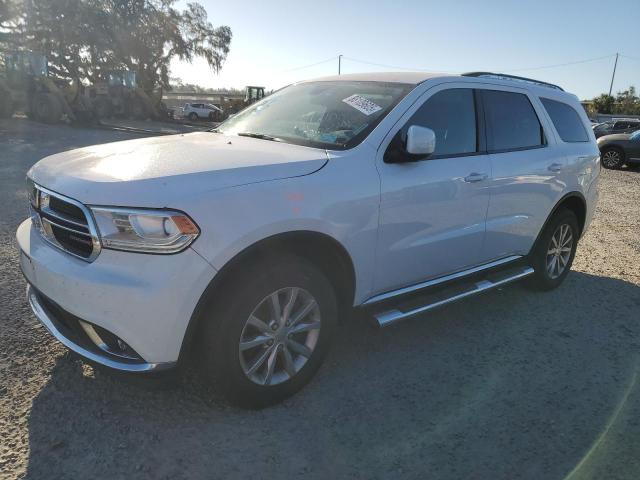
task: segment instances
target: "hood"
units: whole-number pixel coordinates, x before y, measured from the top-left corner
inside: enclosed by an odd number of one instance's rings
[[[86,147],[49,156],[36,163],[28,172],[28,176],[44,187],[88,204],[162,208],[170,205],[173,199],[228,187],[311,174],[324,166],[328,160],[325,150],[245,137],[231,136],[209,132],[198,132],[189,134],[155,137],[124,141]]]

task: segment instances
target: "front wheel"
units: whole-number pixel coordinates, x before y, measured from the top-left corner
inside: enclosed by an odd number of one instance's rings
[[[337,301],[332,286],[321,271],[304,259],[292,256],[280,256],[269,261],[253,264],[244,275],[218,293],[204,322],[200,344],[205,375],[212,380],[232,402],[243,406],[257,408],[275,403],[293,394],[308,383],[320,366],[328,350],[337,322]]]
[[[539,290],[550,290],[556,288],[563,282],[570,270],[576,251],[579,235],[579,228],[576,216],[573,212],[567,209],[561,209],[550,219],[537,241],[530,255],[530,261],[535,273],[530,279],[530,285]]]
[[[194,112],[190,112],[192,113],[189,113],[188,118],[192,122],[197,120],[198,119],[198,115]]]

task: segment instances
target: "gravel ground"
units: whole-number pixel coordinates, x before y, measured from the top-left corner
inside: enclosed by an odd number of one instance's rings
[[[640,478],[640,382],[638,378],[640,345],[640,170],[604,171],[597,215],[587,235],[581,240],[573,271],[559,290],[537,294],[517,285],[471,299],[386,330],[375,330],[362,318],[343,326],[326,363],[310,386],[283,404],[260,411],[244,411],[227,405],[211,391],[201,386],[193,372],[172,383],[111,375],[82,364],[37,325],[24,299],[25,283],[19,271],[14,232],[26,213],[25,171],[42,156],[74,147],[132,137],[123,133],[35,125],[24,120],[0,124],[0,426],[0,478],[62,479],[83,478],[304,478],[587,479]]]

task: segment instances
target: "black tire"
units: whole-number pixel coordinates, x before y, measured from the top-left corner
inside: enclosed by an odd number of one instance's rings
[[[190,121],[194,121],[198,120],[198,116],[195,112],[191,112],[190,114],[189,112],[188,118]]]
[[[279,255],[267,261],[253,263],[246,273],[214,293],[214,299],[209,305],[201,320],[199,342],[203,373],[207,380],[212,381],[231,402],[244,407],[259,408],[274,404],[295,393],[308,383],[320,366],[328,350],[337,324],[338,310],[335,292],[324,274],[305,259],[289,255]],[[287,374],[282,382],[275,385],[260,385],[246,375],[241,362],[239,344],[248,320],[256,308],[273,293],[291,287],[303,289],[315,299],[321,320],[315,346],[303,366],[291,377]],[[255,358],[259,357],[269,349],[279,346],[271,342],[272,347],[265,344],[255,347]],[[277,350],[275,364],[283,369],[285,351]],[[256,370],[256,375],[260,374],[261,368]],[[275,342],[290,342],[282,339]],[[269,362],[264,362],[265,370]]]
[[[623,150],[619,148],[615,147],[609,147],[604,149],[601,153],[601,160],[603,168],[612,169],[619,169],[624,165],[625,161],[625,154]]]
[[[0,90],[0,119],[4,119],[9,118],[13,115],[14,111],[14,107],[10,93]]]
[[[127,111],[127,116],[133,119],[140,120],[145,120],[148,116],[145,107],[141,101],[136,97],[131,98],[126,107]]]
[[[578,222],[576,216],[572,211],[562,208],[556,212],[548,222],[536,243],[529,256],[530,265],[534,268],[534,273],[529,279],[529,285],[535,289],[545,291],[557,288],[564,280],[570,271],[575,255],[580,233]],[[561,257],[556,259],[556,266],[560,266],[564,265],[561,272],[554,271],[553,275],[549,271],[548,262],[553,260],[549,252],[555,245],[552,240],[555,234],[561,233],[560,228],[566,225],[570,230],[572,239],[568,258],[564,264]],[[567,244],[564,248],[568,248]]]
[[[113,111],[111,102],[108,98],[100,97],[95,100],[93,107],[94,115],[98,120],[110,118],[113,114]]]
[[[44,123],[51,124],[59,122],[62,116],[62,106],[57,98],[52,93],[40,93],[35,96],[33,107],[33,113],[36,120]]]

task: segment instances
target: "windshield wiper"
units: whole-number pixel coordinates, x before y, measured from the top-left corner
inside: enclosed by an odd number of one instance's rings
[[[270,135],[258,133],[250,132],[241,132],[236,134],[239,136],[243,136],[247,137],[260,139],[272,141],[282,141],[282,140],[276,137]]]

